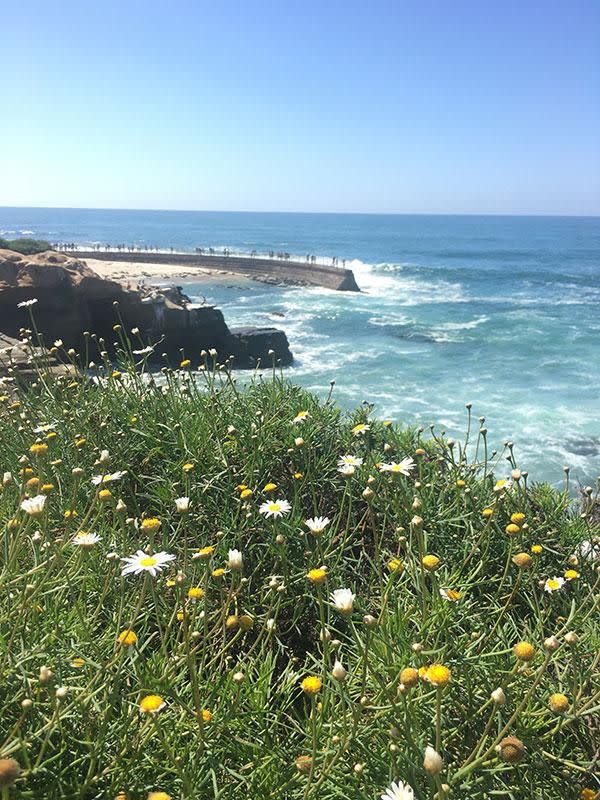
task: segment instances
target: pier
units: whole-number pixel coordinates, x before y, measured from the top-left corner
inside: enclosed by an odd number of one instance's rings
[[[202,268],[240,274],[262,282],[278,285],[283,284],[299,286],[317,286],[334,290],[356,292],[360,291],[352,270],[343,267],[322,265],[309,260],[305,261],[259,256],[226,255],[218,252],[210,253],[188,253],[115,250],[81,250],[77,248],[66,251],[79,258],[128,263],[177,265]]]

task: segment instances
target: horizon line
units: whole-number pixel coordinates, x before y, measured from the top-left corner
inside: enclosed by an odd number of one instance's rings
[[[269,210],[227,209],[192,209],[146,208],[90,206],[76,206],[0,205],[0,210],[8,209],[51,210],[113,211],[149,212],[160,213],[209,213],[304,215],[359,216],[414,216],[467,217],[512,217],[535,218],[590,218],[594,219],[600,217],[600,213],[575,213],[553,212],[549,213],[503,212],[390,212],[368,211],[303,211]]]

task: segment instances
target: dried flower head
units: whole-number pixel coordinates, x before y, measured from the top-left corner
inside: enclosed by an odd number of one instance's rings
[[[508,736],[501,740],[501,741],[497,747],[497,750],[502,760],[509,763],[519,763],[523,758],[525,751],[525,746],[521,740],[514,736]]]

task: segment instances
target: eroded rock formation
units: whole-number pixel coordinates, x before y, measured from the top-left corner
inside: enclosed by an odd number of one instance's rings
[[[34,298],[38,301],[33,308],[37,329],[49,347],[58,338],[67,346],[80,350],[86,346],[85,332],[93,333],[106,341],[106,349],[110,350],[115,337],[113,326],[119,321],[117,311],[127,330],[138,327],[145,341],[155,342],[164,337],[156,354],[166,353],[171,360],[179,361],[181,349],[188,358],[197,360],[201,350],[215,349],[221,361],[233,355],[235,367],[252,367],[258,359],[271,364],[270,350],[283,365],[291,363],[292,355],[284,332],[273,328],[244,329],[236,333],[229,329],[220,310],[210,305],[193,305],[180,289],[129,289],[116,282],[101,278],[81,260],[51,251],[27,257],[12,251],[0,250],[0,332],[18,339],[20,329],[31,325],[26,309],[18,305]]]

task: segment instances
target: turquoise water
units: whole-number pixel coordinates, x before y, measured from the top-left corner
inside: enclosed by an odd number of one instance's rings
[[[375,415],[424,426],[433,423],[457,436],[465,429],[465,403],[472,402],[474,416],[485,415],[493,446],[501,446],[505,438],[515,441],[518,463],[535,477],[560,484],[565,463],[580,482],[591,483],[600,472],[600,218],[353,215],[119,211],[60,209],[0,209],[0,235],[29,235],[59,241],[137,244],[185,250],[200,246],[228,247],[238,251],[284,250],[303,257],[308,253],[347,259],[364,293],[357,295],[314,289],[283,288],[252,284],[244,289],[189,284],[187,293],[220,305],[230,325],[275,325],[285,330],[297,360],[289,376],[323,395],[336,380],[335,397],[343,407],[353,407],[365,399],[375,403]]]

